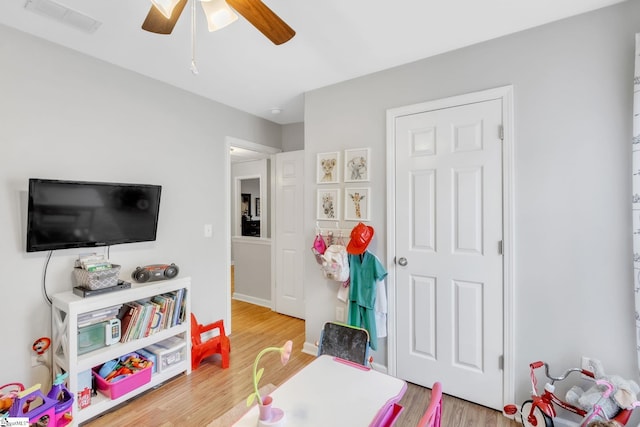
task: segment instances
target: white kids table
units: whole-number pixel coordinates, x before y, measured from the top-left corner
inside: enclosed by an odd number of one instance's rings
[[[282,409],[285,414],[284,427],[319,427],[338,426],[363,427],[372,426],[379,427],[392,425],[402,408],[397,404],[406,390],[407,386],[405,381],[360,365],[327,355],[322,355],[306,366],[271,393],[273,400],[273,407]],[[253,406],[242,418],[235,423],[233,427],[256,427],[258,423],[258,406]]]

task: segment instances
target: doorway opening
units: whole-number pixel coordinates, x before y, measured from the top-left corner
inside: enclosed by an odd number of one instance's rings
[[[227,221],[228,231],[226,236],[227,246],[229,248],[227,264],[228,285],[226,291],[226,296],[229,328],[231,332],[232,306],[231,301],[238,290],[238,277],[248,272],[246,268],[239,270],[239,264],[234,261],[234,241],[239,238],[246,239],[254,239],[256,243],[269,236],[269,226],[270,193],[267,173],[249,173],[239,176],[232,171],[239,165],[254,162],[262,162],[267,163],[272,155],[282,150],[231,137],[226,137],[227,166],[226,181]],[[260,300],[255,301],[247,301],[263,305]]]

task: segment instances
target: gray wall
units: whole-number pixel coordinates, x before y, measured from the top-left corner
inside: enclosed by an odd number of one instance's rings
[[[234,282],[235,288],[232,297],[239,300],[248,302],[266,307],[272,307],[271,294],[271,268],[272,264],[271,259],[272,241],[269,239],[265,239],[246,237],[234,237],[232,241],[234,253]]]
[[[295,151],[304,149],[304,123],[293,123],[293,124],[282,125],[282,151]]]
[[[229,256],[229,219],[227,195],[228,169],[225,137],[229,136],[280,148],[281,126],[141,76],[0,25],[0,202],[0,257],[5,265],[2,283],[5,352],[0,357],[3,366],[12,368],[0,370],[0,383],[21,382],[26,385],[38,382],[48,384],[46,368],[30,368],[31,344],[40,336],[50,336],[50,310],[43,297],[41,285],[47,252],[26,253],[24,248],[27,180],[31,177],[161,184],[163,189],[157,242],[112,246],[110,252],[111,261],[121,264],[124,278],[138,265],[174,262],[180,267],[180,276],[192,278],[192,308],[202,323],[228,317],[226,267]],[[49,294],[71,290],[71,270],[80,250],[54,251],[47,270],[46,287]],[[213,224],[213,238],[203,238],[203,224]]]
[[[578,365],[582,354],[601,359],[607,371],[638,380],[634,328],[630,195],[631,171],[630,166],[635,32],[640,31],[640,1],[632,0],[618,5],[314,91],[305,94],[306,206],[305,224],[307,247],[312,245],[315,223],[315,165],[316,153],[363,147],[372,147],[372,222],[376,232],[372,249],[388,267],[391,260],[385,259],[386,247],[385,153],[387,109],[512,84],[515,96],[515,269],[516,393],[520,403],[528,395],[528,363],[544,359],[560,370]],[[307,322],[306,327],[307,343],[317,342],[323,322],[334,319],[337,285],[322,278],[312,256],[305,257]],[[386,364],[386,342],[382,342],[373,362]]]

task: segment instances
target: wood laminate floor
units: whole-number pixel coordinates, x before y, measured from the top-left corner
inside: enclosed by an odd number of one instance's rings
[[[233,300],[232,305],[231,366],[227,369],[221,369],[218,356],[206,361],[190,375],[181,375],[111,411],[84,424],[88,427],[119,426],[153,427],[205,426],[245,399],[251,391],[252,384],[251,375],[252,365],[257,352],[268,346],[279,346],[289,339],[294,341],[294,351],[288,365],[266,370],[260,385],[271,384],[279,385],[312,360],[314,356],[301,352],[305,339],[305,321],[276,313],[267,308]],[[444,394],[443,427],[514,427],[520,424],[503,417],[500,412],[470,403]],[[404,409],[395,425],[399,427],[414,427],[429,403],[429,389],[408,383],[408,388],[400,403]]]

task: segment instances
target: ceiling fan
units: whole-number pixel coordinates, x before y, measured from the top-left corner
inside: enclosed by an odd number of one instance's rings
[[[291,39],[295,34],[294,30],[260,0],[192,0],[200,1],[207,18],[209,31],[214,31],[224,27],[237,19],[236,11],[275,44],[280,45]],[[188,0],[151,0],[152,6],[141,28],[156,34],[170,34],[181,14]]]

